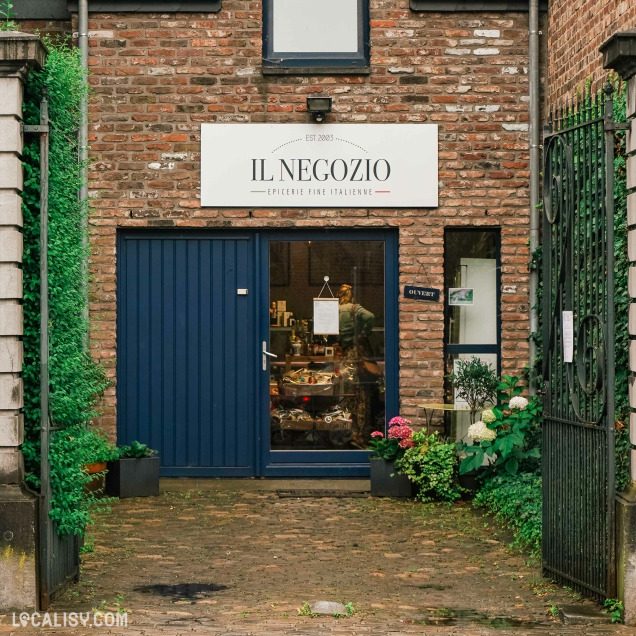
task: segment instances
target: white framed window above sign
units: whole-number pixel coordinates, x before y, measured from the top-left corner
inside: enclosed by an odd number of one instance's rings
[[[369,73],[369,15],[368,0],[285,0],[263,0],[263,74],[356,74]]]

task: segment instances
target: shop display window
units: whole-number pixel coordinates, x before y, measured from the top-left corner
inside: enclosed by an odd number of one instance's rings
[[[270,352],[277,356],[270,360],[270,421],[272,450],[342,450],[365,449],[372,430],[385,428],[385,250],[383,241],[337,241],[320,240],[316,241],[270,241]]]

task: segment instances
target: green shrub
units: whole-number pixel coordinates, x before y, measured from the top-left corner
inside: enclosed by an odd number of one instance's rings
[[[49,228],[50,388],[50,414],[52,423],[61,429],[51,435],[52,517],[58,520],[59,533],[82,534],[90,518],[89,510],[93,496],[84,494],[84,484],[90,479],[82,469],[101,443],[88,428],[88,422],[96,415],[95,406],[107,385],[104,370],[91,359],[85,344],[88,331],[88,321],[86,317],[86,264],[88,253],[85,224],[87,209],[78,199],[81,177],[77,139],[80,99],[88,88],[79,62],[79,51],[66,42],[56,43],[48,39],[49,56],[43,70],[29,75],[25,93],[24,115],[26,123],[38,124],[41,93],[44,87],[48,88],[50,120]],[[25,439],[23,446],[28,483],[37,488],[40,483],[40,355],[39,205],[40,195],[39,144],[38,136],[27,136],[23,153],[24,180],[23,203],[24,227],[24,393]]]
[[[139,458],[150,457],[157,454],[157,451],[149,448],[146,444],[141,443],[137,441],[132,441],[130,445],[123,445],[117,448],[117,458]]]
[[[628,431],[629,405],[628,381],[629,375],[629,331],[626,327],[628,322],[630,298],[628,291],[628,280],[629,264],[627,248],[627,199],[625,131],[616,131],[619,142],[615,144],[614,175],[614,224],[615,286],[614,298],[616,327],[615,332],[615,408],[616,420],[622,424],[617,425],[616,444],[616,492],[624,490],[629,482],[629,452],[630,448]],[[626,121],[626,91],[622,88],[615,93],[614,106],[614,117],[616,121]]]
[[[523,388],[518,377],[503,375],[497,389],[497,407],[482,412],[482,421],[470,426],[467,435],[473,439],[473,445],[461,444],[461,451],[466,454],[460,466],[460,473],[465,474],[474,470],[482,472],[484,476],[504,470],[510,475],[514,475],[520,470],[531,472],[538,469],[540,456],[540,439],[541,403],[536,397],[528,399],[521,397]],[[486,466],[482,466],[485,456],[490,460]]]
[[[90,511],[107,509],[111,499],[101,499],[85,490],[84,486],[95,478],[95,474],[89,475],[85,469],[86,464],[117,459],[117,451],[115,445],[108,442],[103,434],[88,427],[84,423],[70,426],[54,434],[51,446],[51,486],[54,496],[51,517],[57,521],[57,530],[60,535],[71,534],[83,534],[87,524],[91,523]]]
[[[427,435],[422,431],[413,433],[412,440],[414,445],[406,450],[402,458],[396,460],[395,466],[399,473],[407,475],[417,488],[416,498],[424,502],[435,500],[447,502],[453,502],[460,498],[463,491],[458,482],[458,466],[456,445],[445,442],[439,438],[438,434]]]
[[[542,479],[537,473],[519,473],[513,476],[506,473],[502,473],[492,477],[485,482],[477,493],[473,501],[475,506],[482,507],[494,515],[496,519],[511,530],[515,537],[514,545],[530,551],[533,556],[539,556],[541,551],[542,523]]]

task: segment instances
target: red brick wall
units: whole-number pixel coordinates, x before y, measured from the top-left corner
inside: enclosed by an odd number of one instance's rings
[[[516,292],[502,295],[502,371],[518,374],[528,359],[528,212],[527,13],[415,14],[408,9],[408,0],[371,0],[371,76],[264,77],[261,73],[261,5],[260,1],[226,0],[221,13],[208,15],[160,15],[146,14],[90,15],[90,59],[92,91],[90,142],[94,164],[91,173],[93,259],[92,352],[107,365],[110,377],[115,377],[116,337],[115,237],[117,227],[383,227],[400,228],[400,285],[415,284],[443,288],[443,242],[445,226],[502,227],[502,284],[516,287]],[[439,165],[440,201],[438,209],[212,209],[199,206],[199,134],[201,122],[307,122],[306,95],[323,92],[335,98],[330,122],[431,122],[440,125]],[[404,415],[414,415],[416,403],[443,398],[443,305],[400,300],[400,391]],[[101,423],[109,432],[115,429],[116,398],[114,386],[106,395]]]
[[[547,96],[548,104],[555,104],[574,95],[577,89],[584,88],[586,80],[591,80],[595,86],[609,75],[602,67],[602,56],[599,52],[599,47],[615,33],[636,27],[636,2],[632,0],[551,0],[549,10],[548,43],[548,85]]]
[[[37,33],[42,36],[50,36],[54,38],[63,38],[61,39],[71,38],[73,31],[71,22],[59,21],[36,20],[20,22],[20,30],[24,32]]]

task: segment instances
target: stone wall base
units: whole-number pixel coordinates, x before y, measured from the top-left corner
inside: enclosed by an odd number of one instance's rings
[[[34,611],[38,609],[38,589],[37,556],[38,500],[35,496],[23,491],[17,486],[0,484],[0,582],[0,611]]]
[[[618,598],[622,599],[625,609],[624,623],[631,626],[636,626],[636,482],[632,482],[629,488],[617,497],[616,517],[617,527],[617,588]]]

